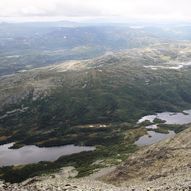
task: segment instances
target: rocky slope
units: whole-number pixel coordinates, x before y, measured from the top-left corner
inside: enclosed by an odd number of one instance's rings
[[[136,187],[140,184],[140,188],[153,188],[150,190],[191,190],[191,127],[172,138],[142,149],[134,154],[122,165],[105,177],[103,179],[111,183],[118,185]]]

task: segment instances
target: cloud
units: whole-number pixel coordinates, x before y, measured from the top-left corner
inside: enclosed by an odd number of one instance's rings
[[[93,6],[93,4],[91,3],[86,2],[86,0],[82,1],[83,0],[1,0],[0,3],[0,15],[1,17],[5,17],[32,16],[82,16],[97,16],[101,15],[100,9]]]
[[[191,0],[0,0],[0,18],[7,17],[77,17],[75,18],[84,17],[110,17],[114,16],[118,17],[134,19],[181,19],[191,19],[191,13],[190,9],[191,5]]]

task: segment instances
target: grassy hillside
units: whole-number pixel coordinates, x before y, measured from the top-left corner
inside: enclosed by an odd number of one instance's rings
[[[20,144],[36,144],[49,146],[67,144],[71,143],[92,145],[98,140],[102,145],[105,142],[114,140],[116,135],[106,136],[107,132],[104,131],[100,134],[93,130],[95,137],[84,140],[84,137],[88,137],[89,130],[81,132],[76,129],[77,125],[100,124],[110,124],[127,122],[133,125],[141,116],[155,112],[170,111],[178,111],[191,107],[191,70],[188,64],[191,58],[191,47],[189,43],[185,44],[160,45],[145,49],[137,49],[106,56],[92,60],[80,62],[73,62],[66,64],[33,70],[9,77],[2,78],[1,95],[1,129],[0,127],[1,142],[16,141]],[[185,66],[179,69],[173,69],[183,62]]]
[[[21,165],[17,167],[12,166],[8,167],[0,168],[0,178],[12,182],[19,182],[31,177],[44,173],[48,173],[59,169],[64,166],[74,166],[79,172],[78,177],[90,174],[96,169],[118,164],[127,159],[129,155],[138,148],[133,144],[139,137],[147,133],[144,124],[136,124],[137,120],[144,115],[165,111],[178,111],[191,108],[191,68],[190,64],[191,58],[191,43],[176,43],[172,44],[163,44],[141,49],[134,49],[127,51],[100,57],[91,60],[66,62],[62,64],[39,68],[20,73],[14,75],[1,77],[0,90],[0,143],[15,142],[14,149],[27,144],[33,144],[46,147],[71,144],[80,145],[91,145],[96,146],[96,151],[81,153],[63,157],[53,162],[42,162],[37,164]],[[161,123],[159,131],[165,132],[169,129],[174,130],[178,132],[188,127],[185,126],[166,126]]]

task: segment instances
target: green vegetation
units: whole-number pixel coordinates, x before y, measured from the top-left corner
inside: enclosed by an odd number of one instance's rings
[[[142,122],[138,125],[144,126],[148,126],[153,124],[153,122],[148,121],[150,120],[146,120]]]
[[[69,156],[65,156],[58,159],[57,161],[53,162],[42,162],[35,164],[24,165],[13,167],[15,166],[11,166],[5,167],[0,168],[0,178],[8,182],[14,183],[23,181],[29,178],[47,173],[50,173],[58,171],[61,167],[68,166],[74,166],[79,173],[77,177],[81,177],[86,176],[92,173],[93,171],[106,166],[111,165],[117,164],[123,160],[127,159],[128,155],[136,150],[136,146],[132,145],[123,145],[119,144],[109,148],[106,147],[100,148],[96,151],[92,152],[83,152],[78,154],[74,154]],[[92,164],[98,160],[101,159],[105,160],[105,164]]]
[[[15,141],[21,144],[35,144],[41,146],[48,146],[70,144],[70,143],[77,144],[93,145],[96,141],[93,137],[89,137],[88,133],[92,129],[82,129],[74,127],[79,125],[119,123],[126,122],[133,124],[141,117],[145,115],[157,112],[170,111],[179,111],[183,109],[191,108],[191,83],[191,74],[190,70],[183,71],[169,70],[162,71],[162,74],[160,70],[153,71],[136,66],[127,65],[120,68],[120,65],[107,68],[107,64],[101,73],[99,70],[92,69],[79,72],[73,71],[59,74],[54,80],[63,80],[61,85],[54,89],[50,95],[33,101],[31,94],[19,103],[14,105],[10,105],[1,112],[2,116],[7,111],[11,111],[17,108],[21,108],[21,104],[29,108],[27,111],[13,114],[1,119],[0,120],[1,124],[0,137],[5,136],[8,138],[0,141],[2,143]],[[104,128],[99,128],[97,133],[102,137],[106,137],[102,142],[115,141],[117,133],[113,132],[112,136],[106,136],[109,130]],[[152,82],[149,86],[144,81],[148,78],[152,78]],[[82,87],[87,83],[87,88]],[[74,134],[78,134],[77,138]]]
[[[161,124],[159,125],[160,129],[159,127],[160,131],[164,132],[170,130],[172,130],[176,133],[178,133],[188,128],[188,125],[184,125],[172,124]]]
[[[32,177],[43,174],[58,171],[61,167],[68,166],[74,166],[79,173],[78,176],[79,177],[85,176],[92,173],[93,171],[106,166],[115,165],[124,160],[126,160],[130,153],[134,152],[137,148],[133,143],[137,138],[145,133],[145,131],[140,129],[136,129],[136,134],[134,129],[123,129],[120,135],[120,139],[116,141],[108,142],[103,145],[98,145],[95,151],[89,152],[83,152],[78,154],[74,154],[69,156],[64,156],[53,162],[41,162],[37,164],[33,164],[16,166],[4,167],[0,168],[0,178],[4,180],[12,183],[16,182],[20,182],[29,178]],[[95,164],[99,160],[104,161],[100,164]],[[128,140],[126,135],[124,134],[128,134],[130,138]],[[96,138],[99,139],[99,137]]]
[[[173,62],[190,61],[190,45],[185,45],[185,56],[179,55],[179,48],[176,44],[149,48],[151,49],[138,49],[123,53],[119,53],[80,63],[82,67],[78,69],[65,70],[64,66],[58,70],[45,68],[38,70],[32,70],[25,73],[2,79],[0,102],[2,106],[0,109],[0,143],[16,142],[13,148],[18,148],[24,145],[31,144],[48,147],[68,144],[96,146],[97,150],[94,152],[89,152],[60,158],[54,162],[48,162],[17,167],[6,167],[0,169],[0,178],[13,182],[21,181],[29,177],[57,169],[63,166],[74,165],[79,172],[79,176],[87,175],[100,166],[115,164],[126,159],[130,153],[137,149],[133,144],[135,140],[147,132],[142,126],[149,125],[148,121],[141,124],[136,124],[137,120],[146,115],[166,111],[180,111],[191,108],[191,71],[190,67],[185,68],[179,70],[171,69],[158,69],[154,70],[143,66],[164,64],[164,56],[171,58]],[[184,126],[170,126],[158,119],[154,119],[161,127],[155,131],[165,132],[169,129],[173,129],[177,132],[185,128]],[[96,160],[104,160],[103,164],[95,164]],[[23,111],[23,107],[28,109]]]
[[[108,51],[113,51],[131,48],[142,47],[159,41],[159,38],[154,37],[148,33],[143,33],[137,29],[130,29],[129,27],[113,26],[88,26],[78,27],[80,26],[73,27],[63,26],[63,23],[58,22],[53,25],[49,23],[39,25],[39,23],[35,23],[31,25],[28,23],[7,24],[7,23],[0,24],[0,35],[1,39],[0,50],[0,76],[15,73],[22,70],[26,70],[42,66],[45,66],[62,62],[66,60],[72,60],[89,59],[103,54]]]
[[[165,123],[167,121],[157,118],[156,117],[153,121],[153,123],[158,124]]]

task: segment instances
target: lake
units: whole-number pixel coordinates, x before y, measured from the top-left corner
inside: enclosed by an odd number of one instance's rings
[[[152,131],[147,131],[148,134],[143,136],[138,139],[135,143],[137,146],[144,146],[153,144],[165,139],[175,136],[175,132],[173,131],[169,131],[168,134],[159,133]]]
[[[150,121],[152,123],[156,117],[157,118],[167,121],[164,123],[166,124],[179,124],[181,125],[191,123],[191,110],[184,110],[183,112],[179,112],[175,113],[171,112],[166,112],[158,113],[154,115],[148,115],[141,118],[138,122],[139,123],[141,123],[145,121],[146,120]],[[144,127],[148,129],[150,129],[147,132],[148,134],[141,137],[135,142],[136,145],[141,146],[150,145],[154,143],[156,143],[167,138],[172,137],[175,135],[175,132],[170,130],[168,134],[158,133],[154,131],[151,130],[152,128],[153,130],[158,128],[157,124],[153,124],[151,125]]]
[[[144,122],[142,121],[148,120],[152,123],[155,118],[159,118],[159,119],[167,121],[164,123],[167,124],[181,124],[179,125],[191,123],[191,110],[186,110],[182,112],[172,113],[174,112],[168,112],[158,113],[154,115],[148,115],[141,118],[138,122],[139,123]]]
[[[21,148],[17,149],[9,149],[9,147],[13,146],[14,142],[9,144],[5,144],[0,146],[0,166],[6,166],[24,164],[37,163],[41,161],[53,161],[57,159],[61,156],[69,155],[82,152],[85,151],[91,151],[95,150],[95,147],[83,146],[78,146],[70,145],[54,147],[44,147],[42,148],[32,145],[25,146]]]

